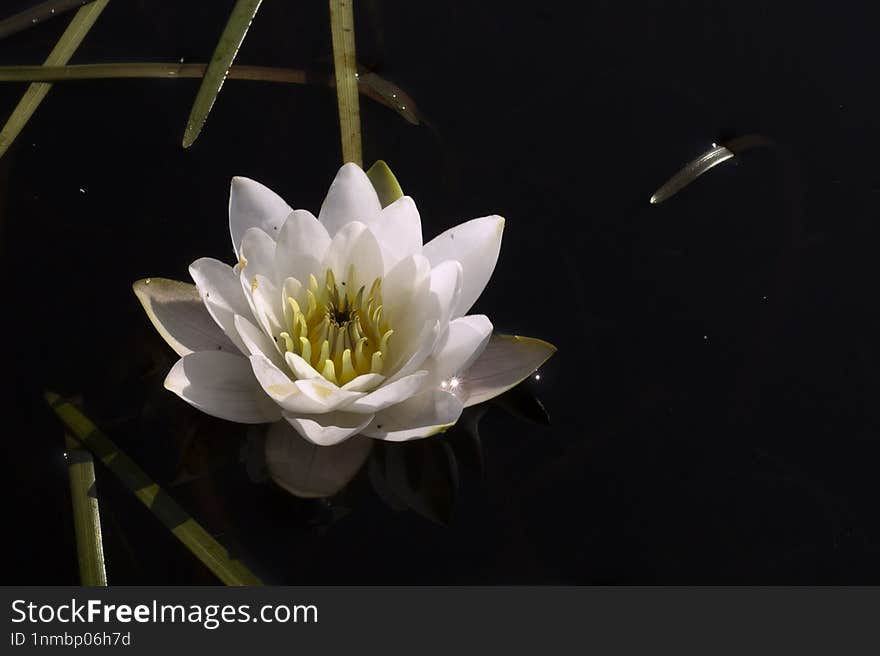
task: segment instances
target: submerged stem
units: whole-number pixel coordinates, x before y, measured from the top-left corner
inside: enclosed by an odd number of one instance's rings
[[[66,457],[68,468],[81,586],[106,586],[107,584],[98,500],[95,490],[95,473],[93,460],[89,451],[83,448],[79,442],[65,432]]]
[[[117,63],[69,65],[63,66],[0,66],[0,82],[57,82],[102,79],[190,79],[203,77],[208,64],[202,63],[123,62]],[[335,78],[329,75],[313,74],[300,69],[242,65],[235,64],[228,70],[227,79],[296,84],[315,84],[335,88]],[[371,73],[358,77],[358,92],[395,111],[411,124],[419,125],[421,121],[411,105],[404,105],[397,100],[405,94],[399,87],[375,74]]]

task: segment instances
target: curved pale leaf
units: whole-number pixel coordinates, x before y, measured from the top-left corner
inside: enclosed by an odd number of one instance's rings
[[[162,278],[148,278],[136,281],[133,285],[133,289],[151,322],[159,333],[178,355],[183,356],[196,351],[219,350],[235,353],[240,352],[211,317],[200,297],[195,285]]]
[[[378,160],[365,172],[373,186],[379,198],[382,208],[386,207],[405,195],[398,181],[385,161]]]
[[[464,405],[468,407],[489,400],[512,388],[533,373],[557,351],[556,347],[544,340],[514,335],[494,334],[480,356],[462,377],[462,386],[468,395]]]

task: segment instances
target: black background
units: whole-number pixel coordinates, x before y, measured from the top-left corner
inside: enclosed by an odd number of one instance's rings
[[[247,174],[277,191],[292,205],[316,211],[341,160],[335,93],[326,87],[231,81],[225,85],[197,144],[185,152],[180,143],[197,80],[117,80],[57,84],[0,164],[0,245],[6,281],[2,324],[4,537],[10,552],[3,583],[75,584],[77,572],[60,427],[41,399],[45,387],[72,395],[158,481],[272,583],[880,583],[880,524],[877,519],[880,356],[875,288],[880,176],[877,160],[876,10],[867,3],[619,2],[361,2],[355,8],[359,60],[408,91],[431,126],[412,127],[388,109],[361,97],[365,163],[385,158],[420,208],[426,238],[468,218],[497,212],[508,218],[501,257],[492,282],[476,306],[501,330],[548,339],[560,350],[529,385],[550,413],[551,426],[532,425],[491,406],[481,422],[483,473],[464,467],[453,515],[445,524],[386,507],[361,476],[341,503],[303,502],[266,483],[252,483],[236,456],[214,464],[211,453],[237,453],[245,438],[221,422],[199,423],[205,474],[180,483],[176,423],[203,421],[160,386],[174,356],[154,333],[129,287],[138,277],[161,276],[186,280],[188,263],[203,255],[232,260],[225,217],[230,177]],[[112,1],[71,62],[208,60],[233,2]],[[212,583],[212,578],[105,470],[97,470],[111,583]],[[329,71],[332,63],[327,4],[265,0],[236,62]],[[773,141],[721,165],[663,204],[651,206],[648,197],[674,172],[713,143],[750,133]],[[65,27],[64,17],[0,41],[0,65],[40,63]],[[26,86],[0,86],[0,112],[10,112]],[[33,3],[9,2],[5,14]]]

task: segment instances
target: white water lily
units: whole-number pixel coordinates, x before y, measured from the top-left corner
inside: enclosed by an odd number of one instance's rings
[[[133,287],[155,327],[180,357],[164,381],[167,388],[204,413],[240,423],[288,422],[302,437],[317,445],[335,445],[357,434],[393,441],[411,440],[444,431],[458,420],[463,408],[496,396],[526,378],[556,350],[541,340],[508,336],[492,336],[493,325],[485,315],[467,315],[489,281],[499,255],[504,219],[492,215],[463,223],[423,244],[420,216],[412,199],[403,195],[384,163],[379,162],[367,174],[354,164],[344,164],[334,180],[317,217],[306,210],[290,208],[278,195],[251,179],[236,177],[232,182],[228,221],[237,262],[234,267],[212,258],[200,258],[189,267],[195,286],[158,278],[139,280]]]

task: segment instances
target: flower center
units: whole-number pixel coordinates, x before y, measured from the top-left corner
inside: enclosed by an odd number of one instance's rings
[[[381,299],[381,278],[376,278],[368,290],[363,285],[354,294],[354,271],[351,267],[346,280],[338,284],[332,269],[326,271],[324,284],[320,286],[314,275],[310,275],[306,298],[307,306],[304,311],[297,300],[290,296],[285,299],[284,313],[287,330],[279,334],[279,345],[284,353],[291,352],[301,357],[326,379],[338,385],[344,385],[358,376],[370,373],[381,374],[387,357],[388,342],[393,332]]]

